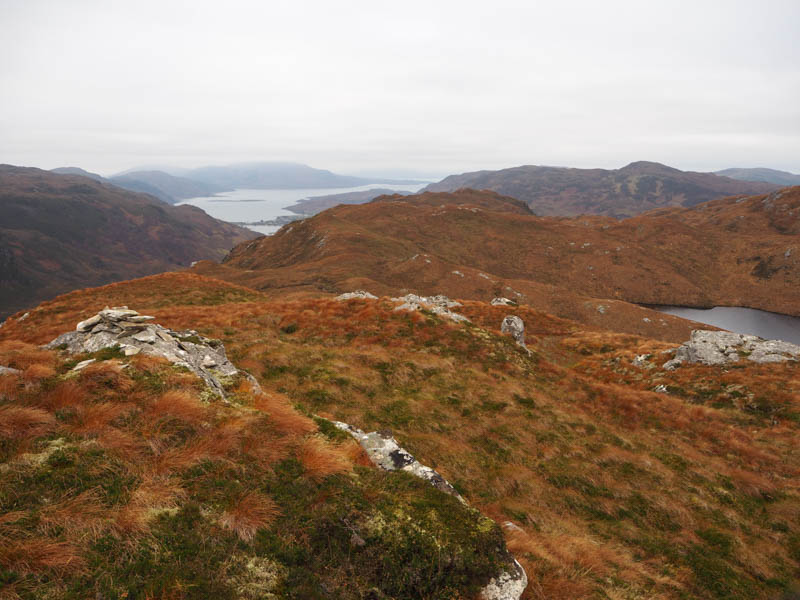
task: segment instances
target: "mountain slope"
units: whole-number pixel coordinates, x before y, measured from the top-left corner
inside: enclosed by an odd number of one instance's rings
[[[221,258],[236,243],[256,236],[254,232],[213,219],[196,207],[170,207],[148,196],[129,192],[108,184],[94,181],[83,176],[53,174],[43,170],[2,165],[0,171],[0,315],[5,315],[68,290],[189,266],[193,260]]]
[[[446,291],[451,295],[488,301],[494,296],[519,297],[539,308],[572,319],[614,320],[615,309],[598,314],[593,297],[639,303],[696,306],[745,306],[800,316],[800,188],[790,188],[773,194],[742,199],[722,199],[691,208],[663,209],[621,221],[605,217],[539,217],[505,210],[514,206],[491,192],[426,193],[414,196],[385,197],[364,205],[335,207],[297,224],[287,225],[273,236],[235,247],[221,266],[202,262],[195,267],[199,272],[274,293],[342,292],[361,287],[380,294],[400,294],[407,290],[428,295]],[[652,314],[615,322],[614,328],[659,338]]]
[[[720,197],[743,194],[749,195],[773,191],[778,187],[765,183],[742,182],[709,173],[683,172],[658,163],[640,161],[616,170],[529,166],[524,166],[496,171],[481,171],[450,176],[426,187],[426,191],[453,191],[463,188],[487,189],[525,201],[537,215],[563,215],[596,214],[622,218],[632,216],[656,208],[668,206],[691,206]]]
[[[108,180],[116,186],[133,191],[148,193],[170,204],[175,204],[181,200],[196,197],[210,196],[220,192],[231,190],[233,188],[211,184],[182,177],[178,177],[159,171],[135,171],[112,177]]]
[[[795,186],[800,185],[800,175],[794,174],[789,172],[765,168],[732,168],[716,172],[716,174],[730,178],[744,181],[759,182],[765,182],[783,186]]]
[[[331,299],[269,300],[264,294],[187,273],[170,273],[68,294],[42,304],[25,320],[10,319],[0,330],[0,362],[24,370],[20,376],[0,377],[0,417],[26,408],[30,426],[1,448],[10,468],[0,470],[0,533],[57,544],[46,561],[0,547],[0,565],[16,591],[51,597],[144,597],[227,597],[245,572],[241,558],[251,559],[251,576],[277,564],[281,593],[296,598],[470,598],[461,587],[435,592],[389,586],[442,582],[461,561],[450,562],[449,545],[441,549],[433,575],[416,571],[432,565],[417,543],[388,545],[363,534],[365,512],[385,510],[395,541],[413,539],[419,523],[408,514],[424,514],[447,532],[458,507],[434,503],[412,484],[356,465],[352,475],[315,478],[308,465],[331,464],[303,457],[304,437],[319,437],[325,455],[345,440],[301,416],[307,412],[348,422],[365,430],[390,430],[420,461],[434,466],[476,507],[502,525],[508,546],[527,570],[530,583],[523,600],[614,598],[633,600],[765,600],[790,596],[800,577],[800,497],[797,489],[800,382],[797,364],[687,365],[670,372],[661,367],[674,345],[560,319],[525,306],[511,307],[468,301],[456,309],[472,323],[452,323],[432,314],[399,312],[388,299],[338,301]],[[231,359],[257,377],[266,399],[255,402],[246,388],[232,403],[196,403],[192,376],[147,359],[102,356],[89,373],[67,374],[71,364],[36,347],[107,305],[127,304],[173,329],[190,329],[223,340]],[[499,331],[500,321],[513,313],[527,325],[528,355]],[[273,499],[281,514],[235,510],[246,491]],[[251,524],[253,541],[238,540],[223,522]],[[54,459],[40,460],[56,438],[63,445]],[[52,586],[78,581],[74,596]],[[161,394],[182,390],[186,395],[167,404]],[[83,576],[76,567],[86,563],[93,571]],[[110,527],[143,522],[143,529]]]

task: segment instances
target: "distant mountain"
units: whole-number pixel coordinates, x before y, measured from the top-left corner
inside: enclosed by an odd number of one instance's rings
[[[229,191],[233,188],[171,175],[161,171],[135,171],[125,174],[112,177],[108,180],[113,184],[128,190],[148,193],[170,204],[174,204],[185,199],[213,195],[220,192]]]
[[[278,162],[261,162],[257,163],[244,163],[225,166],[209,166],[191,170],[186,173],[186,178],[228,188],[277,189],[326,188],[361,186],[374,183],[395,184],[422,183],[414,181],[376,178],[366,178],[335,174],[331,171],[313,168],[305,164]]]
[[[523,166],[495,171],[479,171],[450,176],[426,187],[426,191],[454,191],[462,188],[487,189],[522,200],[538,215],[572,216],[582,214],[594,214],[625,218],[650,210],[667,206],[692,206],[717,198],[735,195],[751,195],[773,191],[779,187],[769,183],[745,182],[709,173],[685,172],[659,163],[640,161],[615,170],[530,166]]]
[[[104,177],[98,174],[84,170],[84,169],[76,167],[63,167],[59,168],[55,168],[50,171],[57,174],[74,175],[78,175],[86,177],[99,181],[103,181],[106,179]]]
[[[723,176],[738,180],[754,182],[765,182],[783,186],[795,186],[800,185],[800,175],[794,174],[789,172],[765,168],[731,168],[715,172],[718,175]]]
[[[171,207],[149,196],[128,191],[102,181],[95,181],[86,176],[57,174],[37,169],[0,165],[0,317],[66,291],[166,271],[188,267],[192,261],[203,259],[221,259],[235,244],[257,236],[254,232],[214,219],[198,208],[190,206]]]
[[[314,196],[298,201],[294,205],[286,207],[285,209],[298,214],[309,215],[313,215],[332,207],[341,204],[362,204],[384,195],[395,195],[393,194],[406,195],[412,192],[400,192],[386,188],[375,188],[366,191],[350,192],[318,196]]]
[[[488,300],[495,296],[520,297],[540,309],[571,319],[600,318],[593,303],[575,298],[574,294],[646,304],[697,306],[745,306],[800,316],[800,186],[754,197],[721,199],[689,208],[670,207],[622,220],[602,216],[538,217],[519,201],[490,192],[465,189],[452,193],[425,193],[409,196],[385,196],[367,204],[335,207],[258,240],[235,247],[222,265],[198,264],[197,272],[279,295],[306,289],[339,292],[362,288],[379,295],[398,295],[410,291],[426,295],[442,292],[461,298]],[[658,322],[632,320],[630,313],[614,325],[619,330],[657,336]]]

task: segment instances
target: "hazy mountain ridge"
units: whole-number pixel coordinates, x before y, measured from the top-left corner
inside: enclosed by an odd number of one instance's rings
[[[257,236],[254,232],[214,219],[198,208],[189,206],[171,207],[147,195],[129,192],[106,182],[93,180],[81,175],[60,175],[37,169],[2,165],[0,169],[0,281],[0,314],[4,315],[69,290],[188,266],[193,260],[221,258],[236,243]]]
[[[638,161],[616,170],[529,166],[523,166],[495,171],[480,171],[449,176],[441,181],[427,186],[425,191],[454,191],[461,188],[488,189],[525,201],[537,215],[573,216],[581,214],[595,214],[623,218],[666,206],[692,206],[721,197],[741,194],[750,195],[772,191],[779,187],[772,184],[756,182],[744,182],[719,176],[712,173],[685,172],[658,163]]]
[[[770,183],[782,186],[795,186],[800,185],[800,175],[784,171],[767,168],[731,168],[715,172],[719,175],[743,181],[762,182]]]

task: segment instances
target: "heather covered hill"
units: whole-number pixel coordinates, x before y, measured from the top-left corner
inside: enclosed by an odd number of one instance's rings
[[[719,200],[694,207],[663,209],[621,221],[605,217],[540,217],[522,213],[516,205],[490,192],[427,193],[414,196],[385,197],[364,205],[336,207],[297,224],[286,226],[273,236],[237,246],[221,265],[197,264],[197,271],[272,293],[339,292],[362,288],[381,294],[397,294],[407,290],[429,295],[440,292],[487,301],[498,295],[515,298],[558,315],[588,323],[605,322],[612,329],[661,338],[653,315],[635,316],[623,302],[700,306],[743,306],[800,315],[800,188],[790,188],[767,195]],[[597,298],[620,300],[619,310],[601,311]]]
[[[337,301],[331,298],[272,300],[259,292],[187,273],[169,273],[72,293],[41,304],[22,323],[13,317],[0,330],[0,360],[23,372],[0,380],[0,416],[25,414],[29,428],[2,449],[12,468],[0,470],[0,527],[22,543],[0,549],[0,564],[18,592],[54,593],[94,585],[106,597],[171,597],[187,590],[227,597],[233,587],[265,570],[278,576],[258,579],[296,598],[327,597],[358,598],[372,586],[392,598],[454,598],[454,588],[402,588],[402,582],[450,582],[451,563],[436,561],[436,576],[414,580],[419,546],[363,537],[365,517],[376,509],[393,519],[411,517],[393,539],[401,542],[427,514],[426,528],[438,520],[443,535],[459,521],[458,505],[434,502],[429,490],[363,466],[337,433],[307,418],[308,413],[338,419],[366,430],[390,430],[417,458],[443,474],[471,504],[502,525],[508,547],[525,568],[530,581],[524,600],[591,598],[741,600],[777,598],[789,593],[800,577],[800,500],[796,486],[800,383],[796,363],[758,364],[747,361],[720,367],[687,364],[671,372],[661,367],[676,344],[593,328],[523,306],[495,306],[470,300],[454,308],[471,322],[454,323],[427,312],[400,312],[389,299]],[[65,375],[74,362],[27,344],[43,344],[106,305],[126,304],[155,317],[158,323],[222,340],[233,363],[256,376],[265,394],[255,398],[246,387],[230,404],[197,402],[190,375],[158,362],[107,354],[86,374]],[[528,354],[499,332],[500,321],[511,313],[526,322]],[[43,485],[61,485],[47,504],[38,492]],[[181,569],[173,569],[161,556],[180,557]],[[43,546],[62,553],[35,554]],[[354,529],[366,544],[352,543]],[[30,459],[52,451],[45,461]]]
[[[463,188],[486,189],[524,200],[537,215],[558,215],[567,216],[585,214],[607,215],[616,218],[625,218],[664,206],[681,206],[688,207],[726,196],[759,194],[775,190],[778,186],[767,183],[744,182],[710,173],[686,172],[657,163],[640,161],[615,170],[535,166],[523,166],[495,171],[480,171],[450,176],[425,188],[429,191],[453,191]]]
[[[6,166],[0,167],[0,315],[5,315],[66,291],[189,266],[192,261],[203,259],[220,259],[235,244],[257,235],[251,231],[213,219],[200,209],[188,206],[172,207],[146,195],[129,192],[109,184],[95,181],[83,176],[55,174],[37,169]]]

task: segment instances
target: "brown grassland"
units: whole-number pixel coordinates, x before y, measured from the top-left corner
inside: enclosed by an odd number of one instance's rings
[[[678,334],[646,337],[568,320],[527,306],[507,307],[466,300],[459,309],[472,323],[454,324],[427,313],[396,313],[388,300],[339,302],[325,297],[279,301],[250,289],[187,273],[161,275],[68,294],[38,306],[25,321],[10,319],[0,331],[0,363],[23,370],[21,377],[0,377],[0,491],[0,571],[8,581],[0,598],[36,597],[35,590],[74,595],[93,571],[113,574],[93,585],[108,598],[130,588],[132,597],[198,598],[182,577],[209,569],[229,589],[273,589],[290,597],[362,597],[346,591],[347,584],[366,593],[382,570],[371,562],[359,571],[347,527],[366,520],[374,503],[420,506],[417,497],[431,492],[371,469],[358,447],[309,417],[334,417],[366,430],[388,429],[422,462],[438,469],[473,505],[505,527],[505,541],[530,575],[526,599],[777,598],[792,592],[800,574],[800,436],[800,372],[795,364],[758,365],[745,362],[725,367],[685,366],[671,372],[661,369]],[[203,402],[196,380],[155,359],[110,357],[76,376],[65,375],[73,360],[37,348],[105,305],[128,305],[172,328],[190,328],[224,341],[230,359],[256,377],[266,392],[261,397],[240,386],[231,405]],[[526,322],[529,356],[498,331],[506,314],[517,314]],[[419,591],[393,581],[387,598],[458,598],[455,588]],[[384,552],[401,561],[410,557],[385,539],[369,540],[369,557]],[[322,584],[329,595],[312,595],[319,587],[294,588],[304,577]],[[144,582],[135,566],[144,564],[160,574]],[[646,367],[633,366],[634,356],[647,354]],[[167,556],[185,569],[177,573]],[[475,548],[487,541],[469,537]]]

